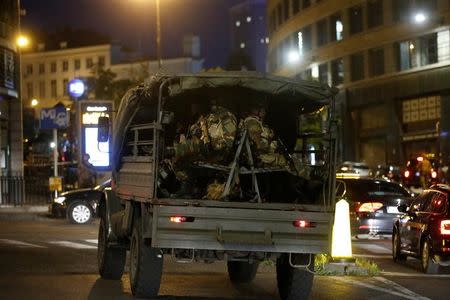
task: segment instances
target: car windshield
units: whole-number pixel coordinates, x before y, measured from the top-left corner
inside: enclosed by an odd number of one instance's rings
[[[369,198],[380,197],[410,197],[410,194],[403,188],[400,185],[393,183],[375,180],[373,181],[347,180],[346,183],[347,188],[347,192],[350,198],[360,200]]]

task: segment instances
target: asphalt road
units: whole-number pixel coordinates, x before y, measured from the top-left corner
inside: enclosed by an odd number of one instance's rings
[[[93,299],[133,299],[127,272],[120,281],[101,280],[97,272],[96,251],[97,245],[96,241],[98,221],[88,225],[82,226],[69,224],[64,220],[49,219],[45,221],[0,221],[0,299]],[[390,240],[359,240],[353,242],[353,249],[357,257],[366,256],[378,263],[383,270],[381,276],[375,277],[321,276],[315,277],[311,299],[448,299],[448,286],[450,275],[425,275],[419,272],[419,263],[412,259],[401,265],[394,264],[390,256]],[[205,264],[201,263],[185,264],[176,263],[165,257],[164,271],[159,299],[196,299],[207,300],[230,299],[279,299],[273,266],[265,265],[261,267],[253,283],[246,285],[234,285],[229,282],[224,263]]]

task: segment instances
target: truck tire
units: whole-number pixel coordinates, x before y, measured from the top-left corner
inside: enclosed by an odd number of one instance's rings
[[[131,240],[130,255],[130,270],[129,274],[132,293],[135,297],[142,298],[152,298],[157,296],[159,291],[163,265],[163,254],[159,249],[151,247],[150,240],[143,239],[141,228],[141,222],[139,218],[134,221]]]
[[[228,261],[227,263],[228,273],[230,280],[235,283],[248,283],[252,281],[255,277],[259,266],[259,262],[255,262],[251,263],[243,261]]]
[[[107,279],[120,280],[123,274],[126,258],[126,249],[124,248],[112,247],[108,245],[107,240],[107,232],[108,232],[105,218],[103,216],[100,221],[98,236],[98,249],[97,256],[99,272],[102,278]]]
[[[314,255],[311,255],[311,265],[308,267],[309,271],[304,268],[293,268],[289,263],[289,254],[282,254],[277,260],[276,266],[277,278],[277,283],[280,296],[282,300],[307,300],[312,289],[314,274],[311,272],[314,268]],[[310,254],[292,254],[292,263],[296,265],[307,265],[310,261]]]

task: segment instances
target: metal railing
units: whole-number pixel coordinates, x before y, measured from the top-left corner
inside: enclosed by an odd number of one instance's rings
[[[12,205],[16,206],[18,205],[22,205],[25,197],[24,192],[24,180],[23,176],[0,176],[0,205]]]

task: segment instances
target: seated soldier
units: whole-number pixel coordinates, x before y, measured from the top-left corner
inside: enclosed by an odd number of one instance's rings
[[[255,152],[255,161],[257,166],[262,167],[277,167],[284,168],[288,165],[283,154],[279,153],[278,144],[275,138],[274,133],[267,125],[263,123],[266,113],[265,108],[260,104],[254,106],[251,110],[249,116],[244,119],[242,127],[247,130],[250,142]]]

